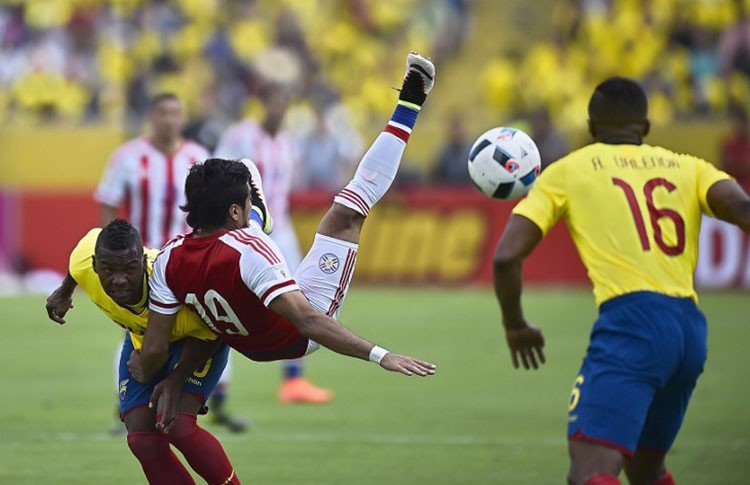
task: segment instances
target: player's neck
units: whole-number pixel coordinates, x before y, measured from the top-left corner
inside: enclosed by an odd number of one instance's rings
[[[264,131],[273,137],[277,135],[281,128],[280,123],[275,123],[269,120],[265,120],[262,125]]]
[[[639,135],[635,134],[627,133],[612,133],[610,134],[603,134],[599,136],[595,137],[595,141],[599,143],[618,145],[619,144],[624,144],[641,145],[643,142],[643,137]]]
[[[172,138],[165,138],[161,139],[154,136],[149,139],[152,145],[162,152],[168,155],[176,153],[185,141],[180,137]]]
[[[214,236],[218,234],[226,232],[231,230],[223,227],[218,227],[216,228],[198,228],[193,231],[193,236],[197,238],[204,238]]]

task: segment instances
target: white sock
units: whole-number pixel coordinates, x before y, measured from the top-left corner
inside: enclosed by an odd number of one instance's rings
[[[360,163],[353,178],[341,192],[335,196],[334,201],[367,217],[370,210],[385,194],[395,179],[406,144],[402,139],[389,132],[382,132],[366,153]]]

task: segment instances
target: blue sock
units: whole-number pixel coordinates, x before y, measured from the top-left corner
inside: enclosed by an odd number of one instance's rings
[[[255,222],[258,223],[259,227],[262,228],[264,227],[264,222],[261,215],[255,210],[251,210],[250,215],[250,220]]]
[[[284,361],[283,366],[283,373],[285,379],[291,379],[299,377],[302,375],[302,365],[295,360],[291,361]]]

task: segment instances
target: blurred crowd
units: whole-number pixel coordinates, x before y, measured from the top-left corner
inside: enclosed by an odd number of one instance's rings
[[[235,120],[253,109],[253,96],[263,78],[286,83],[294,88],[299,99],[313,99],[320,104],[341,98],[352,111],[363,117],[390,108],[390,97],[381,95],[402,72],[403,57],[389,54],[419,48],[444,58],[450,56],[462,42],[468,10],[466,0],[394,0],[386,2],[359,0],[276,1],[272,0],[26,0],[0,8],[0,112],[6,121],[57,119],[137,123],[145,113],[150,93],[168,91],[177,93],[187,104],[190,116],[198,118],[210,116]]]
[[[463,49],[480,2],[465,0],[75,0],[19,0],[0,7],[0,123],[27,124],[42,122],[111,123],[135,134],[142,125],[150,94],[168,91],[180,95],[190,118],[187,134],[211,150],[228,124],[244,117],[261,118],[262,104],[257,95],[264,83],[277,82],[290,87],[296,101],[287,116],[287,125],[306,153],[338,154],[339,175],[319,178],[324,161],[308,160],[298,186],[338,185],[364,148],[357,132],[380,124],[391,108],[390,86],[402,73],[402,57],[390,54],[414,49],[429,52],[442,62],[473,53]],[[485,46],[492,55],[477,75],[485,101],[497,119],[511,120],[534,136],[546,165],[571,149],[570,135],[585,130],[585,107],[594,82],[614,74],[638,78],[649,91],[651,118],[657,125],[684,118],[728,116],[735,120],[747,117],[750,100],[750,0],[562,0],[551,14],[553,30],[547,41],[521,42],[512,47]],[[461,160],[474,137],[467,134],[468,111],[455,111],[444,117],[445,131],[428,174],[417,174],[415,179],[464,184],[469,179]],[[749,166],[741,149],[723,149],[724,154]],[[332,140],[332,133],[344,126],[348,129]],[[524,36],[520,25],[512,36]]]
[[[750,0],[568,0],[557,2],[554,14],[554,34],[550,40],[525,47],[523,52],[512,52],[497,58],[487,65],[482,77],[488,100],[496,109],[508,113],[546,108],[551,112],[557,125],[577,129],[584,128],[585,120],[580,115],[585,109],[593,82],[615,74],[640,80],[649,92],[652,119],[658,123],[665,123],[679,117],[725,114],[734,106],[750,106]]]

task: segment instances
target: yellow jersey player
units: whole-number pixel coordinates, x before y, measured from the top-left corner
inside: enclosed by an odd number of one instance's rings
[[[570,461],[569,484],[619,484],[618,474],[624,468],[630,483],[668,485],[674,482],[663,461],[678,433],[691,395],[706,358],[706,320],[696,305],[693,275],[697,257],[701,217],[703,213],[733,223],[750,233],[750,199],[728,175],[701,159],[642,143],[649,130],[646,94],[636,82],[622,78],[611,78],[598,85],[589,102],[589,130],[596,143],[581,148],[546,168],[527,197],[515,207],[495,254],[495,287],[514,367],[536,368],[545,361],[542,331],[526,322],[520,305],[522,262],[557,221],[564,218],[592,282],[599,314],[591,335],[591,341],[570,399],[568,432]]]
[[[188,310],[179,312],[170,339],[169,360],[153,379],[145,383],[139,382],[128,368],[127,363],[133,353],[139,351],[148,321],[148,282],[158,250],[144,248],[139,232],[125,220],[115,219],[103,229],[92,229],[80,240],[70,256],[69,271],[60,287],[49,296],[46,306],[49,318],[60,324],[65,324],[65,315],[72,306],[72,295],[76,286],[80,286],[97,306],[115,323],[127,330],[119,368],[120,413],[128,431],[127,442],[151,484],[194,484],[190,474],[171,449],[170,444],[180,450],[191,467],[209,483],[240,483],[222,447],[215,437],[197,425],[197,416],[214,388],[227,362],[228,347],[214,342],[216,337],[197,316]],[[193,397],[180,400],[180,416],[176,427],[167,435],[156,429],[157,413],[148,404],[155,387],[175,366],[199,370],[187,378],[181,394]],[[199,355],[206,355],[206,345],[216,349],[208,361],[198,362]]]

